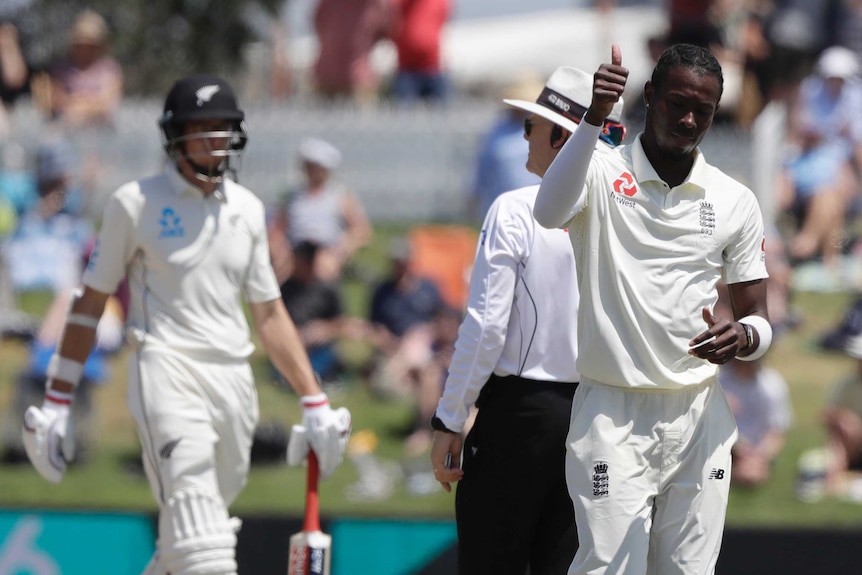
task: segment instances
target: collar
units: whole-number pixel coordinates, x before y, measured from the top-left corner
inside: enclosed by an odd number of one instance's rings
[[[643,133],[641,132],[636,137],[634,141],[631,145],[631,155],[634,174],[637,181],[642,182],[654,181],[663,182],[648,159],[642,146],[641,140]],[[680,186],[693,185],[705,191],[708,181],[708,166],[704,157],[699,147],[694,150],[694,162],[691,171]]]
[[[164,171],[172,192],[178,196],[188,194],[192,194],[198,197],[206,199],[202,190],[189,182],[181,175],[176,164],[172,162],[166,165]],[[210,197],[222,203],[227,203],[224,180],[214,191],[209,197]]]

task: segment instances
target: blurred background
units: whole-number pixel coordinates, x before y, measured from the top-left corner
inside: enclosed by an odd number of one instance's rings
[[[267,204],[274,264],[283,282],[295,276],[298,267],[291,250],[299,241],[286,233],[291,197],[305,189],[308,161],[321,166],[350,199],[344,232],[358,238],[341,266],[318,270],[337,290],[342,304],[323,381],[333,403],[351,408],[355,431],[345,463],[320,489],[325,530],[334,535],[333,575],[454,573],[454,497],[435,484],[428,459],[428,428],[414,388],[394,386],[383,376],[388,358],[362,330],[377,325],[371,313],[372,296],[402,260],[438,286],[444,305],[426,322],[432,328],[434,365],[440,386],[464,301],[472,255],[488,202],[527,177],[523,119],[501,104],[504,96],[534,100],[554,68],[569,64],[593,72],[618,43],[630,73],[625,110],[628,142],[640,131],[643,118],[641,91],[662,48],[678,40],[707,45],[721,61],[726,83],[720,113],[701,148],[708,159],[755,191],[769,227],[770,313],[778,338],[760,366],[772,382],[753,408],[736,416],[779,437],[778,448],[752,480],[734,482],[719,573],[852,573],[858,570],[854,552],[862,540],[862,489],[857,452],[847,469],[834,470],[835,406],[855,407],[838,392],[862,385],[862,308],[857,301],[862,279],[859,170],[862,157],[862,2],[854,0],[428,0],[406,3],[395,0],[104,0],[0,0],[0,481],[0,574],[140,573],[153,548],[155,506],[141,471],[134,426],[125,406],[126,379],[121,306],[90,371],[83,430],[86,450],[58,487],[44,482],[23,459],[16,437],[24,408],[39,396],[54,334],[51,319],[80,278],[106,198],[121,184],[161,169],[165,160],[157,124],[167,89],[178,77],[195,72],[219,73],[233,83],[245,112],[249,143],[237,178]],[[239,544],[240,573],[284,573],[288,535],[300,529],[305,474],[282,461],[290,425],[301,417],[296,398],[276,376],[264,355],[252,357],[262,403],[250,482],[232,510],[245,521]],[[309,153],[308,141],[325,142],[329,153]],[[761,373],[726,376],[760,385]],[[428,10],[411,16],[410,4]]]

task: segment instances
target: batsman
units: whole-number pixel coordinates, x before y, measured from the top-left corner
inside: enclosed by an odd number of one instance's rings
[[[237,573],[235,551],[239,519],[229,517],[228,508],[246,484],[253,435],[258,419],[258,399],[248,358],[254,349],[242,302],[247,300],[259,339],[280,372],[298,393],[303,410],[301,433],[292,434],[289,452],[303,456],[312,448],[319,459],[321,475],[327,478],[341,462],[350,431],[351,416],[346,408],[333,409],[319,386],[294,325],[282,304],[279,287],[270,264],[262,201],[235,181],[237,164],[248,140],[244,119],[231,86],[218,76],[194,75],[178,80],[168,93],[159,125],[168,159],[162,173],[124,184],[106,202],[97,245],[66,319],[60,345],[50,363],[43,406],[28,408],[22,433],[27,454],[37,471],[48,481],[59,483],[74,452],[69,413],[85,361],[93,347],[96,329],[107,300],[124,277],[128,279],[131,297],[126,336],[133,348],[128,365],[128,405],[136,423],[146,475],[159,506],[157,551],[145,570],[145,575],[228,575]]]

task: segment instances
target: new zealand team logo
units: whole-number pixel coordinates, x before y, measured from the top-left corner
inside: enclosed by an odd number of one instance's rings
[[[175,213],[173,209],[169,207],[165,207],[162,211],[162,215],[159,221],[161,228],[158,238],[162,239],[167,238],[178,238],[184,236],[184,229],[181,223],[181,218]]]
[[[613,182],[613,188],[616,193],[621,193],[628,197],[634,196],[637,190],[635,185],[633,176],[628,172],[624,172]]]

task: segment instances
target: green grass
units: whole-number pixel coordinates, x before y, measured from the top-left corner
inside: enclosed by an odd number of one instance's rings
[[[862,526],[862,506],[836,500],[805,504],[794,499],[795,462],[803,450],[821,445],[824,435],[817,418],[827,391],[834,382],[853,369],[852,359],[817,351],[814,339],[837,323],[850,299],[850,294],[798,294],[793,302],[805,314],[802,326],[778,339],[766,361],[782,373],[790,385],[796,421],[769,483],[755,490],[732,488],[727,524],[734,526]],[[114,379],[97,391],[97,439],[89,464],[70,470],[61,485],[52,485],[39,478],[28,465],[0,467],[0,507],[49,507],[153,511],[155,506],[145,479],[135,470],[138,448],[132,421],[125,404],[125,355],[121,354],[112,360]],[[439,490],[429,495],[411,495],[402,482],[390,498],[382,501],[351,501],[345,492],[358,477],[356,467],[348,460],[321,487],[322,508],[329,515],[453,518],[454,496]],[[375,453],[379,458],[418,468],[428,465],[427,456],[407,458],[402,451],[401,432],[413,417],[410,404],[399,401],[384,401],[372,395],[358,378],[353,377],[342,387],[331,392],[333,403],[351,408],[355,431],[372,430],[380,441]],[[303,506],[304,470],[282,466],[253,466],[247,487],[232,508],[236,514],[300,514]],[[275,422],[287,428],[301,416],[295,396],[270,383],[267,359],[260,352],[252,358],[258,381],[262,422]],[[360,253],[345,291],[349,313],[363,314],[369,278],[379,277],[385,270],[385,244],[392,230],[380,234],[373,246]],[[23,345],[4,341],[0,351],[0,413],[4,413],[12,392],[14,375],[27,359]],[[361,343],[344,348],[351,362],[360,362],[369,352]],[[46,302],[28,301],[31,312]]]

